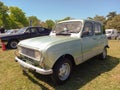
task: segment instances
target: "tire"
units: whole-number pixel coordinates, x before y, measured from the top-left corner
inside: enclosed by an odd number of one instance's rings
[[[17,47],[18,41],[17,40],[13,40],[9,42],[8,43],[8,47],[12,49],[16,49]]]
[[[65,58],[62,58],[58,60],[57,63],[56,62],[53,68],[53,70],[52,79],[55,84],[61,84],[67,81],[69,78],[71,74],[72,70],[72,63],[69,59]]]
[[[107,56],[107,48],[104,48],[103,52],[100,54],[100,58],[103,60],[105,60]]]

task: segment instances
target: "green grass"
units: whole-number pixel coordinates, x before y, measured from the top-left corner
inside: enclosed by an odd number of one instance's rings
[[[92,58],[92,59],[80,65],[75,68],[71,77],[65,84],[58,86],[53,84],[53,83],[50,78],[50,76],[43,76],[36,74],[29,73],[25,75],[23,75],[22,71],[18,63],[14,61],[14,50],[10,50],[2,51],[0,47],[0,90],[120,90],[120,41],[111,40],[109,43],[110,48],[108,50],[108,56],[106,60],[103,60],[103,61],[96,58]]]

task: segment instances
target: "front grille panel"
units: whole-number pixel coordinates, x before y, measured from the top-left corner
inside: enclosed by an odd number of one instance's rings
[[[35,50],[30,49],[22,47],[21,50],[21,54],[26,55],[30,57],[35,58]]]

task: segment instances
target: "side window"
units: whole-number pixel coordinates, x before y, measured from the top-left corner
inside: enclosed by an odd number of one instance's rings
[[[94,30],[95,34],[95,35],[99,35],[102,34],[101,25],[97,23],[95,23],[95,32]]]
[[[39,30],[39,32],[46,30],[43,28],[38,28]]]
[[[33,27],[32,29],[31,27],[31,32],[33,33],[37,33],[37,28]]]
[[[92,36],[93,34],[93,24],[90,22],[86,22],[83,30],[82,35],[83,37]]]

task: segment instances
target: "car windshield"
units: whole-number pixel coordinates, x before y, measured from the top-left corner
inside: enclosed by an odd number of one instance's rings
[[[16,32],[19,33],[24,33],[26,31],[27,27],[25,27],[20,29]]]
[[[82,25],[83,24],[79,21],[69,21],[71,22],[66,22],[58,23],[53,30],[56,34],[57,35],[70,35],[72,33],[79,33]]]
[[[13,32],[13,30],[8,30],[7,29],[6,34],[9,34]]]

